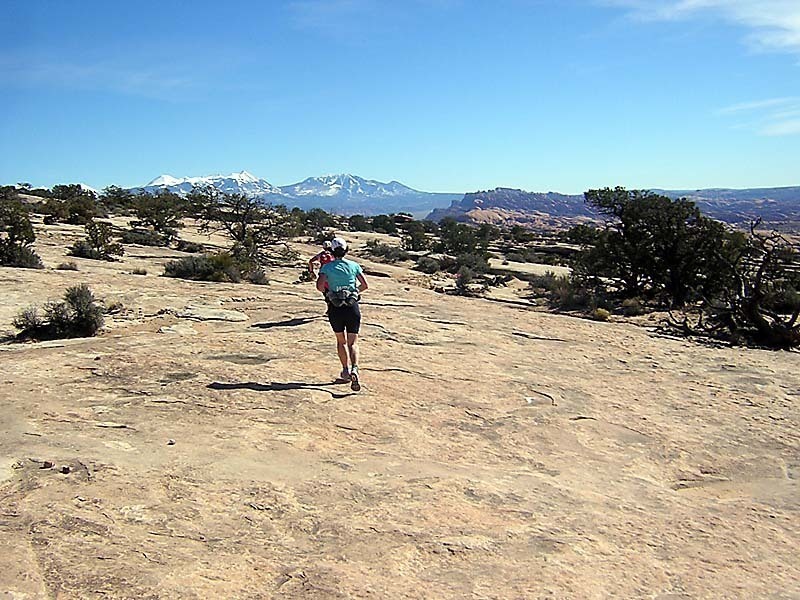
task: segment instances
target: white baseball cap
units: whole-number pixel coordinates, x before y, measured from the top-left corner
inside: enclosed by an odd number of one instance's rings
[[[339,237],[336,237],[331,240],[331,246],[332,250],[340,248],[346,251],[347,249],[347,243],[344,239]]]

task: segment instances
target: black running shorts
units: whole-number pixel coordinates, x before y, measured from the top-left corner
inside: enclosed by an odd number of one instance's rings
[[[345,332],[353,334],[358,334],[360,329],[361,319],[360,309],[358,303],[351,306],[336,307],[328,302],[328,319],[334,332],[337,333]]]

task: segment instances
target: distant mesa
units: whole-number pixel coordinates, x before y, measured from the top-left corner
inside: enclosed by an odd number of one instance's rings
[[[496,224],[553,225],[596,219],[599,215],[584,203],[583,195],[566,195],[554,192],[540,193],[507,188],[496,189],[465,194],[460,200],[453,201],[450,206],[432,211],[427,218],[438,221],[447,217],[469,222],[491,222]],[[796,187],[737,189],[667,190],[655,189],[651,191],[673,198],[687,198],[695,202],[704,215],[732,224],[748,223],[758,216],[768,222],[800,221],[800,186]]]

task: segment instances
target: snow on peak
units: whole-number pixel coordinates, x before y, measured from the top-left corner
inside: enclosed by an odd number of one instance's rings
[[[179,184],[182,180],[176,178],[170,175],[166,174],[162,174],[147,184],[145,187],[156,186],[169,186]]]
[[[245,170],[227,175],[218,175],[176,178],[170,175],[162,175],[141,188],[147,191],[155,191],[165,188],[172,192],[182,195],[188,194],[196,187],[212,186],[226,193],[240,193],[256,197],[263,197],[271,195],[282,195],[281,190],[268,182],[255,176]]]

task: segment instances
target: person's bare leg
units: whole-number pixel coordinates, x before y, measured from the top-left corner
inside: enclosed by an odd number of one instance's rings
[[[348,369],[348,346],[346,338],[344,332],[336,332],[337,349],[337,353],[343,368],[343,371]]]
[[[353,367],[357,367],[358,365],[359,354],[358,343],[358,334],[347,333],[347,346],[349,354],[350,362]]]
[[[352,366],[350,371],[351,389],[358,392],[361,388],[358,367],[358,346],[357,342],[358,334],[347,333],[347,346]]]

